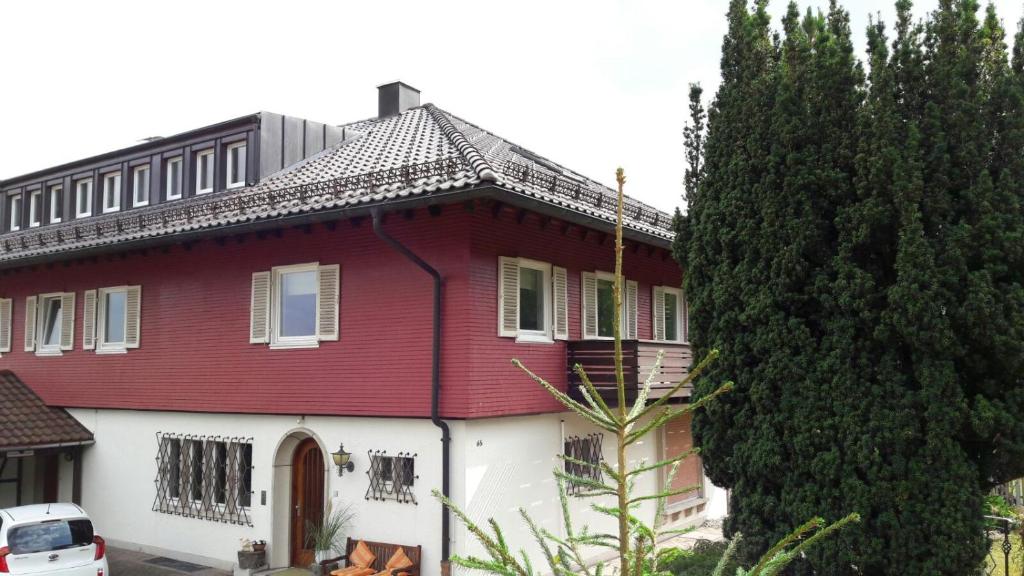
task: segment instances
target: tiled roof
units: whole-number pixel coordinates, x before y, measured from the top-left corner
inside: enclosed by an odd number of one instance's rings
[[[615,221],[616,196],[613,190],[564,168],[427,103],[395,116],[357,122],[344,126],[351,137],[252,186],[236,190],[6,234],[0,238],[0,264],[124,242],[321,211],[383,203],[404,198],[475,188],[487,185],[608,222]],[[624,215],[624,227],[662,241],[672,239],[671,215],[627,197]]]
[[[29,448],[65,444],[78,444],[91,442],[94,436],[80,423],[61,408],[49,407],[11,371],[4,370],[0,372],[0,396],[3,400],[0,404],[0,450]]]

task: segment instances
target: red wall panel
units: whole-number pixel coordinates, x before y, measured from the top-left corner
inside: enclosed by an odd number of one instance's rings
[[[310,233],[292,228],[260,238],[253,234],[220,242],[205,239],[188,250],[180,246],[132,254],[29,269],[0,276],[0,296],[14,298],[13,351],[0,357],[0,367],[13,370],[50,404],[65,406],[229,412],[429,416],[432,300],[430,277],[375,237],[367,220],[358,227],[340,221],[334,231],[315,225]],[[313,261],[341,265],[340,341],[320,343],[319,349],[277,350],[248,342],[251,273],[272,267]],[[468,216],[455,210],[434,219],[421,211],[414,220],[391,216],[384,227],[443,272],[446,283],[445,313],[456,316],[466,309],[465,271],[468,258]],[[103,355],[81,349],[84,290],[124,284],[142,286],[141,347],[126,354]],[[75,349],[59,357],[40,357],[24,350],[25,295],[68,290],[76,293]],[[445,357],[461,354],[466,338],[455,321],[445,330]],[[447,365],[458,371],[457,361]]]
[[[567,268],[568,277],[568,318],[570,339],[581,339],[580,272],[614,271],[614,236],[590,232],[584,239],[580,228],[573,227],[563,234],[564,224],[554,222],[542,227],[540,216],[530,214],[521,223],[508,211],[496,219],[489,214],[480,214],[474,219],[469,286],[474,309],[471,321],[470,354],[472,361],[466,386],[472,393],[468,410],[477,417],[558,411],[560,405],[541,387],[509,362],[514,358],[519,359],[532,371],[563,390],[567,387],[566,345],[564,341],[549,343],[518,343],[512,338],[498,336],[497,304],[498,256],[522,257],[547,262]],[[637,252],[627,247],[623,257],[623,274],[626,279],[638,281],[638,339],[652,338],[650,299],[653,285],[681,286],[682,277],[678,266],[664,250],[650,251],[643,245]]]
[[[0,297],[14,298],[13,351],[0,357],[0,367],[13,370],[52,406],[252,413],[317,414],[426,417],[430,414],[431,278],[375,237],[367,220],[359,226],[341,220],[333,230],[318,224],[309,232],[292,228],[258,237],[254,234],[200,242],[187,249],[181,246],[23,269],[0,276]],[[536,384],[509,363],[513,357],[564,389],[566,382],[565,343],[527,344],[497,336],[497,257],[519,255],[568,268],[570,338],[580,338],[580,271],[613,270],[613,237],[591,232],[584,240],[578,227],[564,234],[561,222],[542,227],[538,216],[531,214],[520,222],[509,210],[495,218],[490,210],[467,211],[450,205],[437,218],[419,210],[413,219],[391,214],[384,228],[439,270],[444,278],[442,369],[442,415],[453,419],[559,411],[559,406]],[[279,350],[248,343],[251,273],[273,267],[314,261],[341,265],[340,341],[321,343],[319,349]],[[81,349],[84,290],[128,284],[142,286],[141,347],[126,354],[103,355]],[[25,296],[58,291],[76,292],[75,349],[59,357],[39,357],[23,350]],[[625,277],[639,282],[638,337],[651,338],[650,300],[652,284],[680,285],[680,270],[662,251],[643,248],[625,251]]]

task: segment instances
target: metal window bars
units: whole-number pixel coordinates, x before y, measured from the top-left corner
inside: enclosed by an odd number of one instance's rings
[[[599,483],[603,481],[603,474],[601,468],[603,457],[602,447],[603,433],[594,433],[584,436],[570,436],[564,439],[564,456],[572,460],[564,460],[564,470],[567,475],[594,481]],[[586,493],[589,489],[586,485],[567,479],[566,492],[570,495],[578,495]]]
[[[251,503],[252,449],[252,438],[195,435],[157,432],[156,436],[158,447],[156,462],[157,474],[154,481],[156,492],[152,510],[156,512],[225,523],[252,526],[248,510]]]
[[[368,451],[370,466],[367,472],[369,479],[369,486],[365,496],[366,500],[393,500],[400,503],[407,503],[418,504],[413,489],[415,481],[418,477],[415,473],[415,462],[416,454],[400,452],[393,456],[388,456],[384,450],[373,450]]]

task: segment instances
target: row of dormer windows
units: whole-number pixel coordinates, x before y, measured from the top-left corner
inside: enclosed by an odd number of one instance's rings
[[[6,208],[8,230],[15,231],[22,229],[24,213],[27,209],[29,229],[43,225],[44,204],[48,209],[49,223],[56,224],[62,221],[65,190],[63,184],[55,184],[46,188],[8,194]],[[99,174],[98,193],[92,177],[81,178],[72,181],[73,203],[72,208],[76,219],[86,218],[94,215],[94,193],[100,194],[99,211],[104,214],[122,211],[122,170]],[[225,145],[225,163],[224,188],[231,189],[246,186],[246,143],[242,141]],[[150,165],[146,164],[129,168],[129,201],[132,209],[150,205],[153,188]],[[214,192],[214,148],[207,148],[193,153],[195,185],[194,189],[196,196]],[[165,202],[183,198],[183,156],[175,156],[163,160],[163,188]]]

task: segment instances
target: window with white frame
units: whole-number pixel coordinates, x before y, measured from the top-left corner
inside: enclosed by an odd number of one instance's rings
[[[84,317],[83,328],[84,332],[83,349],[95,349],[97,353],[124,353],[129,349],[138,348],[140,343],[141,311],[141,285],[100,288],[95,290],[85,292]]]
[[[315,263],[276,267],[268,272],[259,272],[252,275],[250,343],[267,343],[276,348],[316,347],[320,341],[339,339],[338,322],[340,287],[340,267],[336,265],[321,265]]]
[[[227,176],[226,183],[227,189],[245,186],[246,180],[246,146],[245,141],[228,145],[226,149],[227,162],[226,167]]]
[[[121,200],[121,175],[118,171],[117,173],[110,173],[103,176],[103,212],[108,213],[120,210]]]
[[[39,227],[42,223],[42,202],[43,198],[42,194],[42,190],[35,190],[30,192],[29,193],[28,199],[29,207],[29,227]]]
[[[20,230],[22,217],[22,202],[23,202],[21,193],[8,195],[8,218],[9,230],[14,231]]]
[[[582,308],[582,324],[584,339],[614,339],[614,321],[615,311],[614,288],[615,278],[614,274],[605,272],[583,272],[581,276]],[[622,339],[637,339],[638,283],[624,279],[622,285],[622,306],[620,318],[620,331]]]
[[[171,200],[180,199],[182,196],[182,158],[180,157],[166,159],[165,166],[166,179],[165,184],[165,200]]]
[[[655,286],[652,291],[652,323],[654,339],[671,342],[688,342],[688,321],[687,306],[682,289],[665,286]]]
[[[150,167],[146,165],[135,167],[132,172],[133,176],[132,182],[133,190],[132,198],[134,207],[139,207],[149,205],[150,189]]]
[[[251,506],[252,482],[252,439],[217,436],[204,436],[161,433],[158,437],[157,476],[155,483],[157,492],[152,511],[186,516],[192,518],[252,526],[248,513]]]
[[[92,215],[93,197],[93,181],[90,179],[84,179],[76,182],[75,186],[76,190],[76,218],[88,217]]]
[[[549,342],[555,339],[564,339],[568,338],[567,319],[567,275],[565,269],[543,262],[522,258],[499,257],[498,282],[499,336],[515,337],[518,341]]]
[[[45,294],[26,297],[25,318],[25,351],[35,351],[37,355],[59,355],[63,351],[72,350],[73,337],[75,294],[66,292]]]
[[[60,185],[54,185],[49,188],[49,219],[50,223],[58,223],[62,221],[63,201],[63,187]]]
[[[203,194],[212,192],[214,187],[214,181],[213,177],[214,171],[214,153],[212,149],[197,152],[195,158],[196,185],[195,186],[196,194]]]

